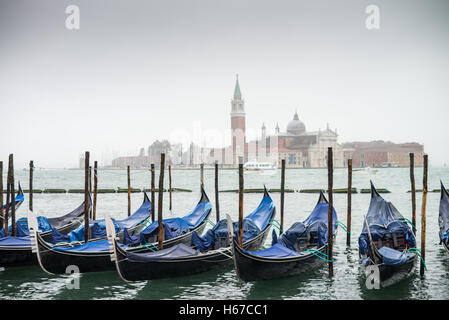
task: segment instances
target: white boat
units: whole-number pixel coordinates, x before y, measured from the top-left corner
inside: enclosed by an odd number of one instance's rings
[[[277,168],[277,166],[271,163],[265,162],[251,161],[244,163],[243,168],[246,170],[253,171],[257,171],[276,170]]]
[[[374,174],[379,170],[375,169],[374,169],[370,167],[364,167],[362,168],[354,168],[352,171],[355,173]]]

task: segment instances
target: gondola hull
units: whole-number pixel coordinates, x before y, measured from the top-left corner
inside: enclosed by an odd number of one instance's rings
[[[295,276],[317,268],[326,261],[311,253],[300,256],[284,258],[268,258],[246,253],[234,241],[234,264],[239,278],[246,282],[254,281],[267,280],[292,276]],[[327,244],[319,249],[320,252],[327,254]]]
[[[117,270],[122,279],[126,281],[133,281],[150,280],[191,275],[196,274],[231,265],[233,261],[232,259],[230,247],[210,251],[202,254],[163,261],[163,260],[147,262],[129,262],[126,258],[126,252],[118,246],[115,241],[115,246],[117,254],[117,260],[116,264]],[[257,250],[262,246],[266,239],[271,228],[269,226],[262,232],[253,238],[247,241],[243,246],[248,250]]]
[[[417,254],[410,254],[409,258],[404,264],[390,265],[380,264],[376,265],[379,270],[379,284],[381,288],[388,287],[397,283],[411,276],[414,270]],[[369,264],[364,267],[365,276],[369,275],[372,271],[367,268],[374,266],[374,264]]]
[[[37,244],[39,252],[39,263],[43,270],[52,274],[65,274],[68,266],[76,266],[79,273],[109,271],[114,269],[114,265],[111,261],[109,253],[109,250],[95,251],[77,251],[55,250],[51,245],[47,243],[37,233]],[[193,231],[200,233],[205,229],[206,222],[203,222],[195,229],[183,235],[163,242],[165,247],[170,247],[180,243],[190,245],[191,237]],[[133,248],[129,248],[128,250],[135,253],[148,251],[147,247],[137,247]],[[99,242],[106,238],[98,239]]]
[[[25,266],[34,265],[38,263],[36,253],[32,253],[32,249],[31,244],[24,246],[0,246],[0,266],[5,267]],[[83,218],[79,218],[66,225],[58,230],[62,233],[66,233],[77,228],[83,224]],[[51,241],[51,231],[40,234],[44,241]]]

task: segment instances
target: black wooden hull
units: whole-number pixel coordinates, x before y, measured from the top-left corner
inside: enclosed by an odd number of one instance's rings
[[[150,262],[129,262],[126,258],[126,252],[115,243],[117,255],[117,260],[116,264],[117,270],[121,278],[126,281],[136,281],[149,280],[185,276],[204,272],[222,267],[232,265],[232,259],[230,247],[214,250],[194,256],[183,257],[175,259],[154,261]],[[246,242],[243,246],[248,250],[256,250],[261,248],[267,237],[271,226],[269,225],[266,229],[255,237]]]
[[[25,266],[34,265],[38,263],[36,254],[32,252],[32,248],[30,244],[29,246],[0,246],[0,266],[5,267]],[[58,230],[62,233],[66,233],[77,228],[83,224],[83,218],[78,218],[71,223],[59,229]],[[45,240],[49,241],[51,238],[51,230],[41,234],[41,237]]]
[[[326,262],[324,260],[311,253],[301,256],[281,258],[273,258],[263,257],[243,252],[236,242],[234,241],[233,247],[234,251],[234,263],[237,275],[242,280],[246,282],[255,281],[266,280],[286,277],[299,275],[300,274],[316,268]],[[317,250],[323,253],[327,254],[327,245],[326,245]]]
[[[410,258],[404,264],[392,265],[387,265],[381,264],[377,265],[379,269],[380,287],[384,288],[395,284],[411,276],[414,270],[415,265],[417,258],[417,254],[410,254]],[[372,264],[368,264],[365,268],[365,275],[367,274],[366,267],[372,266]]]
[[[44,271],[51,274],[65,274],[68,266],[76,266],[80,273],[95,272],[109,271],[114,269],[114,265],[110,258],[109,250],[99,251],[64,251],[56,250],[49,244],[42,240],[39,234],[37,236],[38,256],[39,264]],[[205,227],[206,223],[205,221],[195,229],[190,232],[175,238],[163,242],[164,247],[170,247],[177,244],[182,243],[190,246],[191,236],[193,231],[201,233]],[[144,247],[137,247],[128,249],[131,252],[146,252],[148,249]],[[106,238],[93,240],[90,242],[103,240]]]

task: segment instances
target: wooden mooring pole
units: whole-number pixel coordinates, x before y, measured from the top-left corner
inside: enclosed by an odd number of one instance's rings
[[[128,216],[130,216],[131,212],[131,184],[130,171],[130,167],[128,164],[127,169],[127,181],[128,187],[127,191],[128,199]]]
[[[423,164],[424,168],[423,179],[422,203],[421,218],[421,257],[422,259],[420,265],[420,275],[423,276],[425,271],[425,266],[423,262],[423,259],[425,262],[425,256],[426,234],[426,212],[427,190],[428,167],[428,155],[426,154],[424,155]]]
[[[163,249],[164,232],[163,217],[162,213],[163,213],[162,207],[163,205],[163,188],[164,176],[165,154],[161,152],[160,169],[159,182],[158,203],[158,246],[159,250]]]
[[[244,189],[243,164],[239,162],[239,235],[238,240],[239,246],[243,248],[243,201]]]
[[[200,182],[202,187],[204,187],[204,163],[201,163],[200,166]]]
[[[414,153],[410,153],[409,155],[410,159],[410,175],[411,187],[412,207],[412,222],[413,226],[416,226],[416,190],[415,186],[414,167]],[[416,236],[416,229],[413,229],[413,232]]]
[[[219,195],[218,176],[218,163],[219,162],[215,161],[215,197],[216,215],[216,222],[218,223],[220,220],[219,200]]]
[[[34,162],[32,161],[30,161],[29,166],[29,210],[32,211],[33,211],[33,178]]]
[[[6,205],[4,215],[4,233],[5,237],[8,236],[8,228],[9,210],[10,204],[11,198],[10,200],[11,194],[10,186],[11,188],[10,181],[10,172],[9,167],[7,172],[6,195]]]
[[[151,165],[151,219],[153,223],[155,220],[155,166],[153,162]]]
[[[284,202],[285,182],[285,159],[282,159],[281,162],[281,185],[280,204],[280,235],[283,231],[284,221]]]
[[[98,162],[96,161],[94,161],[94,185],[93,204],[93,220],[96,220],[96,210],[97,200],[98,182],[98,175],[97,177],[98,170]]]
[[[172,180],[171,169],[171,165],[168,166],[169,172],[169,209],[171,212],[172,208]]]
[[[350,235],[351,231],[351,220],[352,200],[352,159],[348,159],[348,182],[347,203],[347,237],[346,242],[347,246],[350,246],[351,239]]]
[[[329,199],[328,212],[328,256],[329,264],[328,262],[329,276],[332,277],[333,275],[333,218],[333,214],[332,216],[333,210],[333,154],[332,149],[330,146],[328,149],[328,195]]]
[[[14,171],[13,154],[9,154],[9,165],[11,169],[11,188],[10,186],[11,194],[11,223],[12,229],[11,231],[13,236],[16,236],[16,222],[15,211],[16,207],[15,196],[15,188]]]
[[[90,154],[87,150],[85,153],[85,180],[84,201],[84,217],[85,225],[84,236],[85,242],[88,242],[89,238],[89,214],[90,210],[89,199],[89,173],[90,161],[89,156],[90,158]]]

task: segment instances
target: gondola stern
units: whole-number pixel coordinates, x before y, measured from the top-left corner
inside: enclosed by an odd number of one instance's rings
[[[442,181],[443,180],[440,180],[441,190],[441,195],[440,199],[444,199],[442,198],[447,197],[445,198],[449,197],[449,194]]]
[[[38,224],[36,216],[31,210],[28,210],[28,224],[30,235],[31,251],[36,254],[38,263],[42,270],[48,274],[53,275],[55,274],[53,273],[48,271],[43,264],[41,256],[40,247],[44,241],[41,236],[40,232],[38,228]]]
[[[201,185],[201,195],[200,199],[198,203],[206,202],[210,202],[210,201],[206,193],[203,185]]]
[[[371,198],[380,197],[380,195],[376,189],[372,181],[373,180],[370,180],[371,192]]]
[[[321,191],[320,189],[320,193],[319,198],[317,204],[328,203],[328,201],[325,196],[322,189]]]
[[[151,201],[146,192],[145,191],[144,189],[143,191],[144,195],[143,204],[149,202],[151,203]]]

